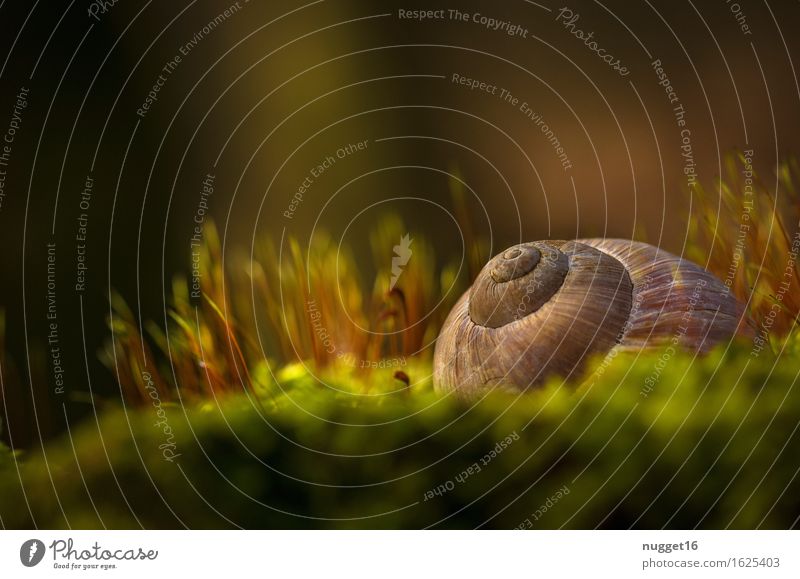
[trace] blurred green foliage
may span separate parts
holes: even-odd
[[[12,465],[14,459],[14,455],[10,449],[4,444],[0,441],[0,471],[4,471],[4,470]]]
[[[172,431],[177,459],[164,459],[165,434],[152,405],[110,410],[21,461],[20,472],[0,452],[0,517],[5,527],[82,528],[122,527],[375,528],[419,527],[646,528],[785,528],[794,525],[800,512],[800,483],[798,475],[800,397],[796,383],[798,371],[795,357],[750,356],[750,344],[733,344],[701,359],[680,353],[670,358],[651,392],[645,396],[643,385],[653,371],[661,353],[618,357],[576,389],[555,380],[543,391],[524,395],[496,392],[471,404],[433,394],[425,365],[407,367],[411,388],[392,378],[391,369],[369,375],[375,383],[366,397],[356,376],[329,369],[325,388],[299,363],[274,374],[266,369],[252,393],[182,405],[165,403],[163,408]],[[499,442],[514,434],[519,437],[497,452]],[[786,342],[796,350],[796,338]]]

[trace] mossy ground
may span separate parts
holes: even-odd
[[[589,379],[577,390],[556,380],[540,393],[523,395],[495,392],[472,404],[435,396],[424,380],[411,392],[399,389],[389,375],[371,377],[384,385],[374,397],[353,396],[354,378],[327,376],[333,389],[325,388],[298,366],[283,371],[281,393],[267,383],[254,394],[164,407],[178,458],[164,460],[165,435],[154,406],[109,410],[17,464],[6,454],[0,461],[0,517],[4,527],[87,528],[117,527],[176,528],[407,528],[516,528],[628,528],[785,528],[797,525],[800,508],[800,478],[798,474],[800,397],[797,357],[750,356],[750,344],[738,344],[700,359],[681,354],[672,357],[647,397],[642,388],[660,358],[658,354],[616,358],[597,379]]]

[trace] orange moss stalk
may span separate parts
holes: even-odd
[[[206,224],[200,267],[202,300],[191,295],[186,280],[179,277],[173,282],[167,332],[153,322],[145,322],[146,336],[140,336],[138,320],[120,297],[115,295],[113,325],[120,381],[126,402],[140,403],[148,396],[141,374],[149,371],[163,401],[190,397],[213,397],[229,392],[255,389],[253,375],[265,376],[265,370],[298,361],[322,369],[348,368],[360,374],[367,385],[375,363],[388,358],[431,357],[431,346],[448,311],[470,282],[463,276],[457,277],[457,264],[445,264],[439,277],[435,273],[439,267],[431,244],[420,234],[408,231],[399,217],[389,216],[377,223],[370,238],[375,262],[371,268],[358,267],[350,249],[337,244],[324,232],[314,237],[306,248],[295,239],[287,238],[281,251],[268,239],[258,242],[251,255],[233,252],[224,259],[214,225]],[[413,239],[413,255],[391,288],[393,248],[404,234]],[[111,348],[105,354],[106,364],[115,369]],[[365,280],[374,274],[372,284]]]
[[[796,186],[800,177],[797,162],[793,160],[782,164],[774,187],[769,186],[754,173],[749,159],[742,152],[727,158],[727,178],[719,181],[719,196],[715,199],[699,185],[694,189],[690,216],[689,257],[702,264],[722,279],[735,295],[747,304],[759,331],[766,329],[773,340],[784,337],[792,331],[800,315],[800,273],[797,262],[797,252],[800,247],[800,200]]]

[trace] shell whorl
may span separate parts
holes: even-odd
[[[617,349],[633,350],[673,343],[691,350],[704,351],[739,332],[747,333],[744,308],[713,275],[693,263],[649,245],[626,240],[586,239],[574,241],[541,241],[513,246],[490,260],[447,317],[437,342],[434,359],[434,386],[441,391],[456,390],[459,395],[468,396],[497,385],[521,390],[536,386],[555,373],[566,377],[575,375],[589,356]]]
[[[523,317],[541,308],[560,288],[569,269],[568,257],[552,245],[542,242],[534,242],[518,245],[510,248],[489,261],[477,278],[470,291],[469,308],[471,319],[478,325],[493,328],[497,328]]]

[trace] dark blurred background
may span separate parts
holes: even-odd
[[[457,3],[468,21],[451,18],[452,4],[349,1],[290,2],[134,1],[107,3],[4,1],[0,8],[0,133],[7,133],[21,89],[29,90],[8,161],[0,219],[2,247],[0,302],[6,314],[3,437],[21,445],[63,429],[64,418],[92,413],[91,397],[112,399],[118,391],[113,375],[96,356],[108,337],[109,290],[117,289],[140,316],[163,324],[172,277],[191,274],[191,238],[201,202],[219,227],[227,251],[248,250],[254,238],[296,236],[303,244],[323,229],[354,249],[368,271],[369,232],[383,212],[393,212],[433,240],[442,260],[463,251],[459,230],[449,215],[454,209],[448,174],[464,180],[475,232],[490,239],[493,253],[520,240],[598,236],[639,237],[681,254],[686,234],[690,192],[681,129],[688,129],[692,171],[711,194],[731,150],[753,150],[753,166],[767,183],[775,183],[776,163],[798,151],[798,83],[791,61],[797,54],[797,2],[571,2],[567,5],[518,1]],[[48,335],[48,243],[54,243],[57,340],[67,391],[58,391]],[[79,216],[86,213],[86,288],[77,292]],[[623,77],[573,33],[594,32],[593,40],[630,72]],[[678,100],[671,104],[652,63],[659,59]],[[400,10],[445,10],[443,18],[400,18]],[[495,94],[452,82],[455,74],[497,87]],[[516,35],[481,24],[481,16],[518,27]],[[284,214],[308,175],[311,181],[288,219]],[[548,134],[524,113],[523,102],[551,129]],[[89,206],[80,207],[88,176],[93,180]],[[155,102],[139,115],[151,89],[160,83]],[[684,106],[686,127],[678,127],[673,106]],[[329,156],[336,160],[315,178],[311,172]],[[213,175],[213,194],[202,190],[208,175]],[[502,88],[518,99],[515,103],[500,98]]]

